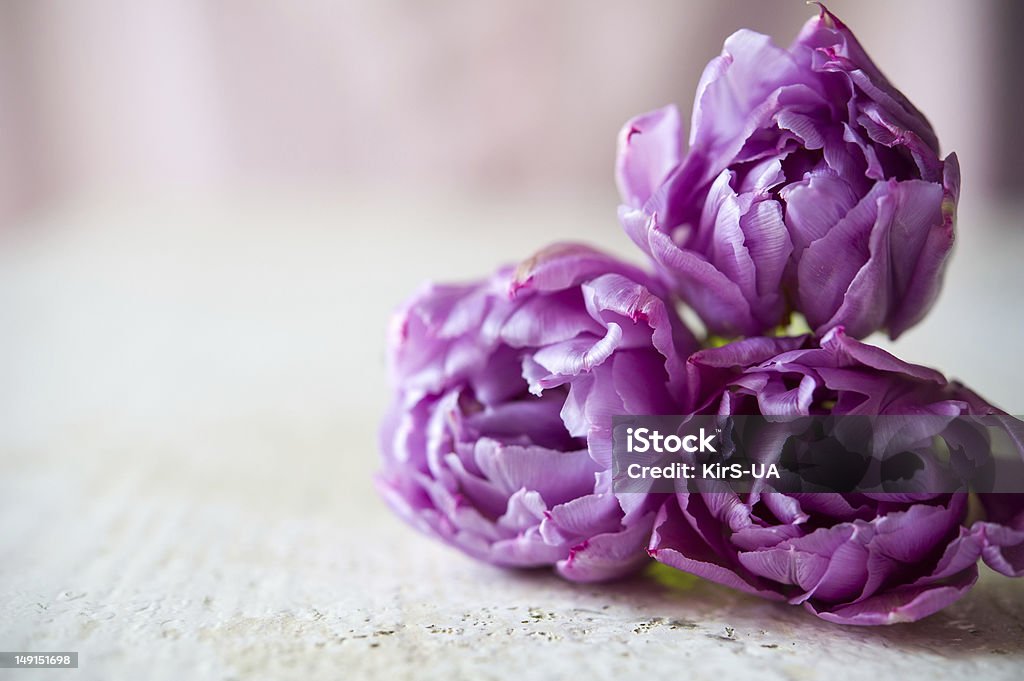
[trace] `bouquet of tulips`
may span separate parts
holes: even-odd
[[[654,561],[762,597],[799,604],[829,622],[869,625],[917,620],[963,596],[977,580],[979,559],[1006,576],[1024,575],[1024,494],[979,494],[968,517],[968,494],[940,491],[895,495],[862,492],[621,494],[612,485],[612,418],[617,415],[709,414],[990,416],[1003,414],[966,387],[860,340],[879,330],[896,337],[922,319],[938,295],[953,242],[960,178],[956,155],[943,156],[928,120],[881,73],[843,22],[822,7],[787,50],[749,29],[734,33],[700,78],[686,142],[678,110],[671,106],[632,118],[620,132],[615,173],[622,199],[618,219],[651,264],[647,271],[585,245],[558,243],[475,284],[425,285],[394,316],[387,347],[395,397],[382,429],[383,466],[376,482],[389,505],[410,524],[485,562],[514,567],[552,566],[565,579],[588,582],[622,577]],[[696,334],[679,316],[685,305],[705,327]],[[805,335],[784,335],[795,319],[805,322]]]

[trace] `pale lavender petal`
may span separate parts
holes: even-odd
[[[654,517],[652,513],[636,524],[616,532],[603,533],[592,537],[573,547],[566,558],[557,564],[558,573],[569,580],[580,582],[589,582],[609,580],[635,572],[649,560],[644,550],[650,536]]]
[[[681,155],[681,124],[678,109],[674,106],[668,106],[636,117],[627,122],[619,133],[616,166],[616,181],[624,203],[633,207],[640,207],[647,201],[673,168],[678,165]]]
[[[559,243],[540,252],[516,269],[504,268],[485,281],[463,286],[427,286],[400,310],[390,329],[388,361],[396,396],[381,428],[382,467],[377,486],[390,507],[408,523],[476,558],[500,565],[524,567],[550,566],[569,579],[584,581],[615,578],[639,567],[648,559],[645,549],[655,508],[644,498],[623,505],[611,492],[611,419],[629,408],[675,412],[675,394],[682,391],[684,357],[697,346],[659,282],[638,268],[586,246]]]
[[[521,489],[536,491],[547,504],[558,504],[587,493],[593,489],[593,475],[598,470],[586,449],[569,452],[555,452],[539,447],[521,447],[501,444],[486,438],[478,441],[476,446],[475,461],[486,478],[509,496]]]

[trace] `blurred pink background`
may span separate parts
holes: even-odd
[[[374,426],[388,399],[382,343],[389,313],[424,280],[475,279],[554,240],[584,240],[635,261],[642,259],[617,222],[613,164],[617,131],[630,116],[675,101],[687,119],[697,78],[729,34],[742,26],[760,30],[787,45],[817,9],[800,0],[655,2],[389,0],[223,1],[9,0],[0,3],[0,328],[0,382],[4,432],[49,441],[69,423],[114,430],[145,423],[155,430],[242,413],[322,414],[325,425],[346,413],[364,439],[358,451],[374,451]],[[1024,1],[835,0],[829,6],[851,26],[885,72],[931,119],[946,150],[957,150],[964,176],[956,249],[942,296],[926,321],[889,346],[910,361],[940,367],[1013,413],[1024,413],[1024,365],[1014,362],[1024,330],[1014,313],[1024,286],[1024,232],[1015,203],[1024,173],[1018,72],[1022,50],[1011,31],[1024,20]]]
[[[572,194],[615,205],[612,165],[616,131],[630,115],[676,101],[687,115],[697,77],[731,31],[743,26],[767,32],[786,45],[815,10],[799,0],[595,3],[582,0],[498,2],[384,0],[284,2],[170,0],[57,2],[53,0],[8,0],[0,5],[0,219],[9,222],[69,199],[304,187],[325,191],[404,193]],[[901,2],[835,0],[829,6],[852,27],[887,74],[931,119],[945,148],[960,153],[967,203],[1014,185],[996,181],[1005,164],[999,153],[1020,137],[1013,118],[997,115],[1010,83],[1020,80],[997,29],[1018,12],[1011,1],[908,0]]]

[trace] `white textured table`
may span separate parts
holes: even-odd
[[[921,623],[874,629],[844,628],[697,580],[651,576],[600,587],[567,584],[544,572],[509,573],[470,561],[397,523],[374,496],[369,480],[376,463],[375,428],[385,398],[381,341],[386,313],[419,279],[483,273],[500,254],[521,255],[556,233],[626,249],[606,206],[584,210],[567,205],[521,207],[426,203],[396,207],[388,201],[334,202],[299,198],[277,201],[80,207],[3,235],[0,284],[0,650],[79,650],[79,670],[0,670],[3,679],[477,678],[737,678],[755,672],[758,679],[1018,678],[1024,658],[1024,584],[987,574],[969,598]],[[1020,364],[1006,364],[1024,336],[1015,315],[991,316],[1021,291],[1020,257],[1024,232],[1009,236],[990,227],[964,236],[946,296],[926,325],[895,346],[909,359],[945,365],[1011,411],[1022,412]]]

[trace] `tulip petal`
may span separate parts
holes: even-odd
[[[668,106],[633,118],[624,125],[618,136],[618,150],[616,162],[616,181],[624,203],[634,208],[642,206],[677,165],[681,156],[681,123],[678,109],[674,106]]]

